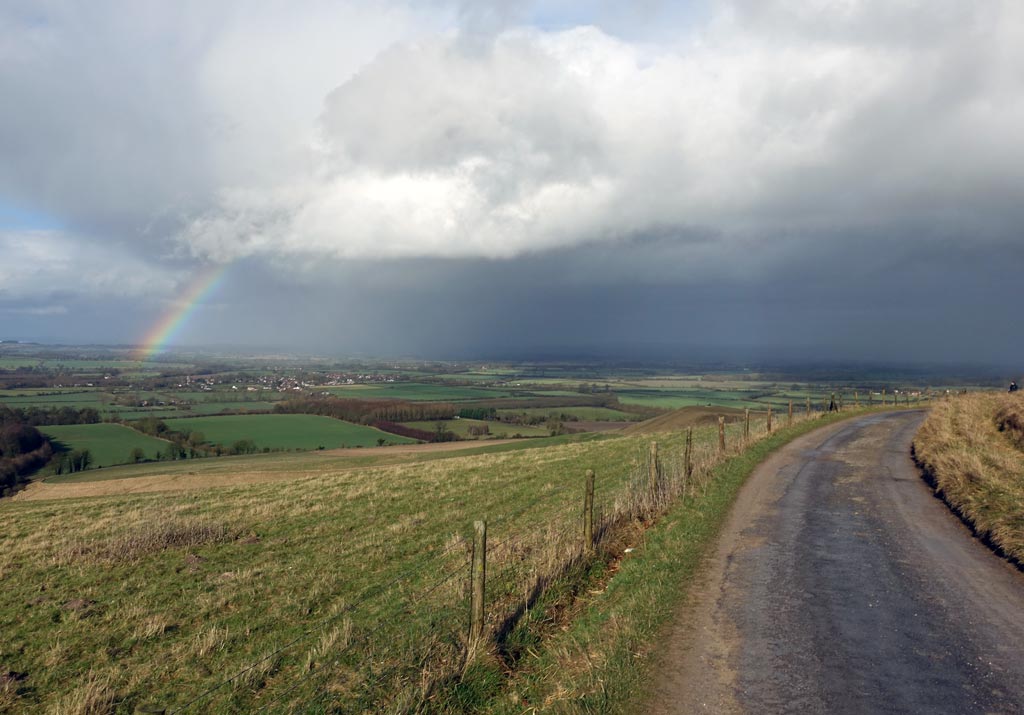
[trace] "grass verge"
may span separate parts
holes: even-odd
[[[974,393],[954,397],[939,403],[933,409],[914,438],[914,455],[936,492],[980,538],[1019,567],[1024,567],[1024,396],[995,393]]]
[[[704,492],[684,496],[648,530],[636,533],[635,550],[626,556],[580,572],[573,605],[558,604],[558,594],[534,609],[533,621],[514,637],[527,644],[527,653],[503,688],[494,687],[494,670],[471,674],[461,687],[463,694],[486,693],[486,703],[463,698],[461,710],[506,715],[529,713],[627,713],[641,710],[646,697],[646,686],[651,675],[651,655],[661,633],[688,594],[688,586],[723,524],[737,493],[750,474],[769,454],[795,438],[815,429],[868,411],[862,410],[800,423],[782,429],[715,467]],[[532,643],[528,629],[554,631],[541,648]],[[558,610],[572,609],[571,617]],[[458,707],[443,708],[455,712]]]

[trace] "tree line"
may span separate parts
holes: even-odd
[[[102,415],[93,407],[79,408],[65,406],[48,408],[44,407],[33,406],[22,408],[13,408],[0,404],[0,423],[9,422],[18,422],[32,426],[63,425],[96,424],[102,421]]]
[[[370,400],[330,397],[306,397],[286,400],[274,406],[274,411],[280,413],[321,415],[365,425],[373,425],[377,423],[393,423],[415,421],[444,420],[455,418],[457,410],[452,403],[420,402],[412,402],[396,400]]]
[[[28,476],[46,464],[52,456],[52,447],[46,437],[33,426],[17,419],[10,410],[4,410],[0,415],[0,495],[6,495],[26,480]]]

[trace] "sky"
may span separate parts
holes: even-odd
[[[720,2],[348,2],[344,0],[5,1],[0,9],[0,338],[54,342],[138,344],[177,316],[166,346],[270,346],[337,355],[486,357],[576,354],[687,359],[690,355],[1009,364],[1024,359],[1024,289],[1024,5],[1017,0],[724,0]],[[193,305],[185,300],[212,274],[220,277]]]

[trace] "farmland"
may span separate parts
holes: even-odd
[[[227,446],[240,440],[252,440],[258,448],[295,450],[330,449],[345,447],[365,447],[377,445],[379,439],[392,444],[407,444],[415,441],[366,426],[353,424],[330,418],[315,415],[267,414],[181,418],[166,421],[170,429],[186,433],[198,432],[205,436],[205,442]]]
[[[82,710],[129,712],[142,705],[174,709],[196,698],[195,712],[318,710],[327,699],[341,712],[414,709],[429,692],[438,711],[460,712],[450,701],[466,650],[466,571],[473,520],[489,520],[488,652],[462,682],[481,689],[472,702],[486,702],[526,650],[539,650],[553,625],[545,614],[576,606],[576,594],[638,537],[640,485],[649,484],[649,447],[654,433],[661,449],[657,463],[700,520],[717,449],[717,416],[727,415],[728,455],[742,449],[743,409],[752,408],[754,437],[763,434],[765,410],[809,394],[816,418],[830,393],[893,392],[892,382],[823,383],[749,375],[505,365],[268,363],[239,358],[172,369],[133,365],[144,377],[102,372],[56,373],[12,369],[0,402],[18,410],[39,408],[40,419],[51,419],[54,407],[92,406],[105,419],[127,420],[126,424],[43,425],[48,434],[95,452],[102,432],[123,450],[128,435],[166,445],[125,425],[165,436],[182,447],[165,461],[109,467],[116,455],[95,460],[105,468],[50,477],[1,502],[0,568],[6,589],[0,601],[0,663],[22,678],[0,693],[0,710]],[[596,470],[597,511],[607,531],[601,557],[578,570],[581,479],[586,468]],[[372,416],[379,409],[415,414],[460,415],[443,423],[459,439],[487,427],[490,440],[422,445],[371,427],[393,419],[413,428],[434,432],[437,420]],[[332,403],[330,396],[375,400],[348,422],[313,412]],[[695,426],[696,482],[680,481],[685,428]],[[628,422],[605,434],[547,435],[564,427]],[[277,452],[214,457],[240,441]],[[796,401],[796,418],[805,418],[806,402]],[[516,434],[533,439],[492,442]],[[928,385],[913,386],[920,398]]]
[[[120,424],[92,424],[43,427],[43,431],[51,440],[58,450],[70,451],[87,449],[91,452],[93,464],[96,468],[127,463],[131,461],[131,452],[135,449],[140,449],[146,459],[155,459],[158,453],[167,448],[168,442],[142,434],[122,425]]]

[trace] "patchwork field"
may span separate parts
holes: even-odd
[[[168,442],[141,433],[119,424],[94,424],[58,426],[46,426],[39,429],[54,442],[54,446],[67,451],[87,449],[92,453],[94,468],[129,463],[131,451],[137,448],[142,450],[146,458],[155,460],[157,453],[167,448]]]
[[[354,424],[331,418],[313,415],[271,414],[254,414],[170,419],[165,422],[171,430],[186,432],[201,432],[208,443],[229,446],[238,440],[252,440],[258,448],[307,450],[321,448],[362,447],[377,446],[379,440],[392,444],[408,444],[416,441],[384,432],[371,427]]]

